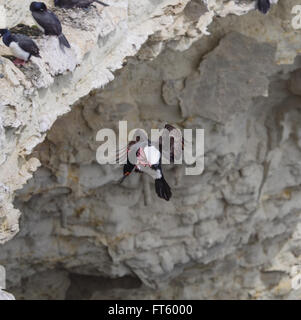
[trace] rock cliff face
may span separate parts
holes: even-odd
[[[7,58],[1,57],[0,125],[0,242],[0,263],[6,267],[8,288],[17,298],[80,299],[126,298],[243,299],[300,298],[301,292],[295,284],[300,259],[301,232],[300,217],[301,203],[300,128],[301,62],[297,55],[301,48],[301,32],[291,27],[292,9],[299,2],[291,0],[279,1],[266,17],[255,10],[255,1],[189,0],[126,1],[110,0],[111,7],[103,9],[100,5],[86,10],[55,10],[63,21],[64,31],[73,48],[64,55],[58,48],[57,39],[38,35],[34,37],[41,48],[43,60],[35,59],[24,68],[18,69]],[[172,201],[166,202],[157,198],[151,180],[137,174],[121,185],[116,183],[121,174],[119,166],[100,166],[96,161],[96,133],[103,128],[117,129],[119,120],[127,120],[129,128],[143,127],[147,129],[161,127],[166,122],[175,123],[182,128],[205,128],[205,172],[199,176],[184,176],[184,166],[169,166],[164,169],[173,191]],[[30,0],[16,6],[17,1],[7,0],[4,5],[8,25],[36,34],[31,18],[27,11]],[[0,54],[8,54],[1,45]]]

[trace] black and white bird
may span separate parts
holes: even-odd
[[[102,5],[103,6],[109,6],[109,5],[101,1],[97,0],[54,0],[54,2],[55,6],[68,9],[76,7],[81,8],[86,8],[90,6],[91,4],[95,2]]]
[[[39,51],[39,49],[35,42],[30,38],[28,36],[21,34],[15,34],[11,33],[8,29],[0,29],[0,37],[2,37],[3,43],[8,47],[9,47],[11,51],[16,58],[17,59],[13,61],[17,65],[23,65],[33,56],[40,58],[41,58]]]
[[[64,47],[70,48],[70,45],[68,41],[62,32],[62,27],[59,19],[58,18],[52,11],[48,10],[46,5],[42,2],[32,2],[30,6],[30,8],[33,17],[45,34],[46,35],[48,35],[57,36],[58,38],[61,49],[64,51]]]
[[[145,173],[152,177],[155,181],[155,189],[158,196],[163,199],[169,201],[172,195],[171,189],[164,177],[162,169],[162,158],[164,157],[172,162],[183,149],[184,141],[179,130],[172,126],[167,124],[165,127],[162,135],[157,143],[151,142],[141,131],[137,130],[136,140],[131,141],[128,145],[126,150],[127,162],[123,167],[123,176],[120,181],[120,183],[133,172],[140,172]],[[166,152],[162,147],[163,146],[162,141],[166,141],[166,140],[170,142],[170,146]],[[121,154],[117,154],[120,160]]]
[[[258,10],[264,14],[266,14],[269,10],[271,5],[270,0],[258,0],[257,2],[257,6]]]

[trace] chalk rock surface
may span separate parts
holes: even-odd
[[[301,32],[291,27],[292,9],[299,1],[278,1],[267,16],[255,11],[255,1],[187,0],[127,1],[111,0],[109,9],[97,6],[84,12],[78,9],[58,11],[63,23],[65,33],[73,47],[65,56],[58,50],[56,38],[36,36],[44,58],[40,61],[35,59],[24,68],[18,70],[7,58],[1,58],[1,89],[0,164],[0,241],[4,243],[0,251],[0,263],[6,267],[8,288],[17,298],[63,299],[67,298],[90,299],[152,299],[156,298],[171,299],[301,299],[301,292],[296,280],[300,274],[301,240],[300,210],[301,206],[300,80],[301,60],[297,55],[301,48]],[[122,186],[116,183],[121,174],[121,168],[112,165],[100,166],[95,158],[99,144],[94,137],[101,128],[117,129],[119,120],[127,120],[129,129],[140,127],[148,129],[162,126],[166,122],[175,123],[182,128],[205,128],[205,169],[202,175],[188,177],[184,173],[185,166],[167,166],[164,171],[173,191],[173,199],[168,203],[156,197],[152,181],[138,174],[131,176]],[[20,23],[31,26],[32,22],[24,7],[12,11],[16,1],[8,0],[6,6],[8,26],[12,27]],[[22,211],[19,234],[19,219]]]

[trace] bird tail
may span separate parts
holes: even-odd
[[[94,1],[104,6],[109,6],[109,5],[101,1],[97,0]]]
[[[64,47],[71,48],[71,47],[68,41],[64,35],[65,34],[61,34],[58,36],[60,47],[64,53]]]
[[[155,187],[157,195],[161,198],[167,200],[165,201],[169,201],[172,195],[172,193],[170,187],[166,181],[163,176],[159,179],[156,179],[155,182]]]

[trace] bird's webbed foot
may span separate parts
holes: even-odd
[[[26,62],[26,61],[16,58],[13,62],[16,66],[24,66]]]

